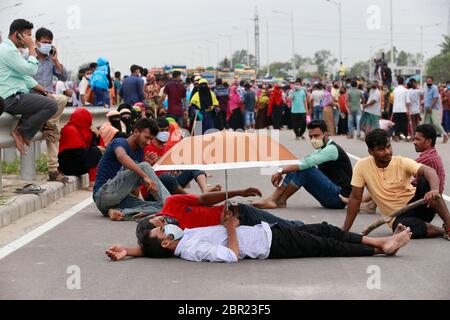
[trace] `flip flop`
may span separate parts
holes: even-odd
[[[22,188],[20,188],[16,189],[15,193],[18,194],[35,194],[37,195],[42,193],[46,191],[46,189],[42,189],[40,186],[33,184],[29,184],[27,185],[26,185]]]

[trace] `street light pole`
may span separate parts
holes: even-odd
[[[343,64],[343,28],[342,9],[342,3],[340,2],[329,0],[325,0],[328,2],[332,3],[337,6],[338,10],[339,20],[339,61],[340,65]]]
[[[391,68],[394,68],[394,56],[393,31],[393,2],[394,1],[390,0],[390,38],[391,56]]]

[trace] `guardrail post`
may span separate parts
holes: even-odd
[[[2,151],[1,153],[2,149],[0,149],[0,194],[3,190],[1,189],[3,189],[2,180]]]
[[[21,157],[20,166],[21,170],[20,171],[21,179],[27,181],[33,181],[36,179],[35,150],[35,142],[32,142],[30,146],[27,151],[27,155]]]
[[[17,154],[17,150],[14,146],[14,148],[9,148],[3,149],[4,157],[4,161],[9,164],[11,164],[15,162],[18,156]]]
[[[36,141],[35,144],[35,159],[38,160],[42,153],[41,144],[42,146],[42,141]]]

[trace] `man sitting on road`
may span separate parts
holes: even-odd
[[[326,223],[300,226],[285,226],[278,224],[271,226],[265,222],[254,226],[240,226],[239,220],[231,214],[227,214],[222,221],[222,225],[184,230],[173,224],[157,227],[150,223],[144,228],[138,230],[137,235],[141,255],[151,258],[168,258],[174,256],[187,260],[197,262],[216,262],[235,263],[246,258],[263,260],[264,259],[285,259],[315,257],[352,257],[371,256],[383,254],[393,256],[410,241],[411,235],[410,229],[400,225],[393,236],[384,238],[373,238],[343,231]],[[119,260],[123,255],[123,250],[113,247],[105,253],[113,260]]]
[[[200,196],[192,195],[175,195],[167,198],[163,208],[159,214],[154,215],[144,218],[145,214],[140,215],[143,219],[138,226],[137,231],[138,235],[142,230],[147,228],[149,223],[159,227],[169,224],[177,225],[182,229],[213,226],[220,225],[225,213],[225,205],[217,205],[226,200],[226,192],[210,192]],[[253,226],[264,222],[286,226],[302,226],[305,224],[300,221],[290,221],[275,216],[268,212],[243,204],[230,204],[228,212],[240,220],[241,225]],[[144,256],[141,247],[127,248],[117,245],[108,250],[110,255],[113,260],[120,260],[128,256],[133,256],[137,257]],[[242,197],[261,196],[261,192],[257,189],[253,188],[249,188],[245,190],[232,191],[228,193],[229,199],[239,196]]]
[[[158,124],[153,120],[144,118],[137,121],[134,127],[132,135],[128,139],[122,138],[117,138],[109,145],[98,166],[96,182],[94,188],[93,198],[98,208],[104,216],[109,216],[110,220],[118,221],[122,220],[126,217],[131,217],[139,212],[156,213],[162,209],[162,205],[166,199],[170,194],[158,178],[149,163],[144,162],[144,149],[149,143],[158,133]],[[139,199],[139,186],[143,184],[147,189],[157,201],[149,202]],[[146,162],[148,157],[145,157]]]
[[[419,200],[424,199],[427,204],[409,211],[396,218],[390,225],[394,231],[400,223],[411,228],[414,239],[438,236],[443,236],[448,240],[450,239],[450,215],[447,207],[443,199],[434,200],[435,195],[440,195],[440,178],[434,169],[410,159],[398,156],[394,157],[389,136],[384,130],[376,129],[367,136],[366,141],[370,157],[358,161],[355,167],[352,182],[353,189],[349,201],[346,220],[342,230],[349,231],[360,209],[364,188],[367,188],[374,201],[380,209],[383,216],[388,216],[409,204]],[[431,223],[437,213],[445,223],[442,229],[431,224]],[[417,188],[411,184],[411,178],[417,176]]]
[[[325,122],[321,120],[311,122],[308,126],[309,134],[312,145],[317,150],[300,161],[300,165],[289,166],[279,170],[279,172],[272,176],[272,183],[277,189],[273,195],[267,199],[254,204],[254,206],[263,209],[285,208],[287,200],[303,186],[312,196],[318,200],[323,207],[330,209],[343,209],[347,205],[344,203],[351,193],[351,187],[350,183],[352,175],[352,166],[349,158],[344,150],[329,138],[329,134]],[[280,188],[279,185],[284,174],[288,174]]]

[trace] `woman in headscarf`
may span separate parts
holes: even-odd
[[[273,123],[273,127],[276,131],[277,130],[281,129],[283,117],[283,92],[280,87],[279,84],[275,84],[274,88],[270,96],[268,112],[268,117],[272,117]]]
[[[242,101],[240,96],[237,90],[237,86],[233,85],[230,89],[230,93],[229,97],[227,113],[227,120],[231,129],[235,130],[244,130],[244,126],[242,109]]]
[[[215,109],[219,104],[215,94],[209,89],[208,83],[206,79],[201,79],[199,82],[199,87],[198,92],[195,93],[191,100],[191,105],[195,107],[197,112],[201,114],[200,118],[198,117],[196,118],[202,121],[202,134],[209,130],[214,129],[214,122],[213,113]]]
[[[61,134],[58,158],[61,172],[65,175],[69,175],[80,176],[89,173],[90,184],[89,188],[92,189],[94,185],[96,177],[96,169],[104,151],[104,143],[98,131],[92,126],[92,115],[86,108],[77,108],[71,116],[69,121],[65,127],[61,130]]]
[[[269,98],[269,97],[266,90],[262,89],[260,95],[257,100],[257,110],[256,125],[256,129],[264,129],[268,127],[269,125],[269,120],[267,114],[268,114]]]
[[[332,89],[332,85],[328,84],[324,93],[322,102],[323,110],[323,119],[327,125],[327,129],[330,135],[333,136],[335,135],[335,126],[333,109],[333,105],[334,103],[332,93],[331,94]]]
[[[126,132],[126,128],[125,124],[121,120],[121,114],[116,111],[110,111],[106,116],[108,121],[101,126],[99,131],[102,138],[107,147],[115,138],[122,137],[128,138],[128,134]]]

